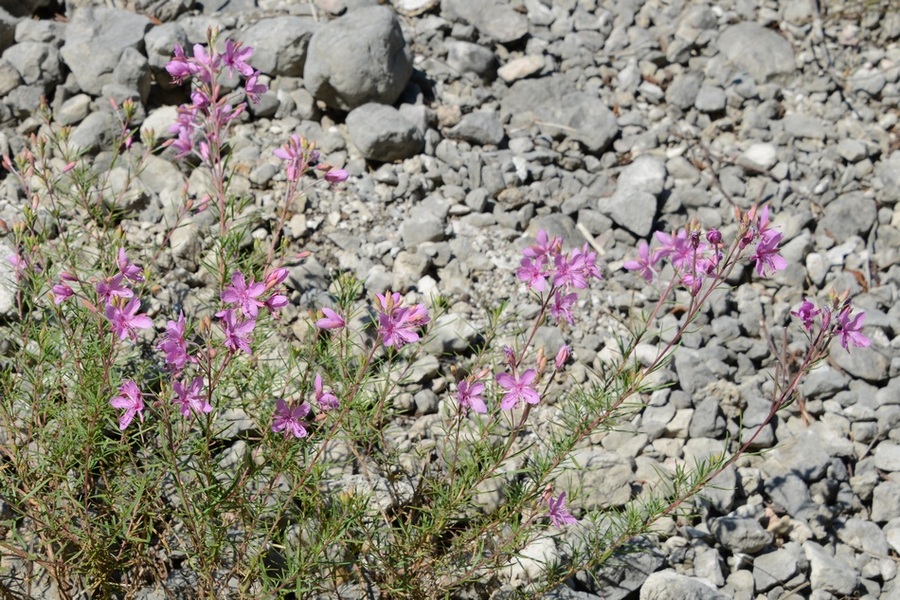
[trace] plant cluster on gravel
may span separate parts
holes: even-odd
[[[385,291],[367,299],[352,276],[339,276],[330,287],[333,303],[309,314],[304,341],[287,349],[279,341],[279,311],[288,304],[285,262],[306,259],[304,252],[290,257],[280,233],[294,202],[311,185],[341,185],[348,173],[330,167],[308,141],[293,134],[277,152],[289,182],[276,227],[268,238],[253,237],[242,215],[248,200],[230,190],[229,131],[232,123],[265,88],[248,62],[254,49],[209,33],[208,44],[176,49],[167,69],[177,83],[191,83],[191,103],[179,108],[174,139],[159,145],[151,134],[136,141],[130,103],[118,108],[123,123],[111,163],[98,169],[67,145],[68,128],[56,126],[49,115],[27,151],[3,160],[31,203],[20,222],[9,224],[16,251],[9,257],[18,283],[17,318],[0,374],[0,480],[2,548],[49,574],[63,597],[124,597],[178,569],[189,575],[198,597],[307,598],[371,588],[386,598],[485,598],[507,582],[506,594],[532,597],[623,552],[745,454],[776,412],[796,399],[800,378],[825,357],[835,340],[846,350],[870,344],[861,331],[866,316],[840,294],[821,306],[807,299],[792,312],[794,333],[774,336],[771,408],[766,419],[727,444],[728,451],[663,474],[622,509],[588,505],[570,474],[594,434],[613,429],[653,391],[667,384],[655,375],[674,355],[706,305],[731,284],[736,267],[749,264],[760,278],[787,267],[767,206],[736,213],[734,225],[704,231],[695,223],[640,244],[624,267],[652,285],[656,299],[649,312],[632,311],[618,323],[616,356],[579,385],[567,378],[572,350],[538,345],[537,333],[546,322],[579,327],[578,294],[603,285],[597,250],[541,232],[526,249],[508,285],[526,285],[540,309],[527,323],[509,306],[494,307],[476,345],[462,359],[436,366],[418,355],[444,309],[443,300]],[[118,226],[130,187],[148,156],[167,145],[207,177],[207,197],[200,203],[184,200],[163,238],[151,247],[132,248]],[[153,260],[187,218],[203,214],[219,227],[203,268],[220,293],[204,303],[161,305]],[[444,368],[455,385],[444,389],[438,436],[411,449],[391,443],[395,396],[416,386],[417,371]],[[130,180],[113,186],[108,174],[121,165]],[[548,542],[561,547],[562,560],[546,560]],[[549,422],[535,423],[536,406],[549,406]],[[244,83],[227,88],[220,83],[225,74]],[[499,494],[500,505],[484,501]]]

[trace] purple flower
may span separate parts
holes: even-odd
[[[287,162],[286,172],[289,180],[294,181],[304,174],[307,169],[318,160],[318,152],[311,149],[306,139],[292,133],[289,139],[287,145],[277,149],[274,152],[275,156]]]
[[[345,319],[338,313],[324,306],[321,310],[325,317],[318,320],[316,324],[319,329],[340,329],[346,326]]]
[[[539,258],[532,260],[528,258],[523,258],[520,262],[521,266],[516,272],[517,278],[525,282],[529,288],[537,292],[542,292],[546,287],[546,282],[545,275],[542,271],[543,263],[543,259]]]
[[[192,362],[196,362],[195,358],[188,356],[186,349],[186,342],[184,338],[185,330],[185,321],[183,313],[179,313],[178,321],[167,320],[165,335],[163,340],[158,344],[157,348],[166,354],[165,359],[166,364],[172,371],[176,373],[180,372],[188,361]]]
[[[563,368],[570,355],[570,350],[567,345],[563,345],[558,352],[556,356],[554,365],[556,370],[559,371]]]
[[[203,377],[197,376],[192,381],[187,388],[179,381],[175,381],[173,385],[176,396],[173,400],[174,403],[180,406],[180,412],[185,417],[189,417],[192,411],[197,414],[210,412],[214,409],[209,403],[205,395],[202,394],[203,386]]]
[[[264,282],[266,289],[270,289],[284,282],[289,275],[288,268],[280,267],[267,274],[264,279]]]
[[[339,407],[339,401],[333,393],[324,391],[321,375],[317,374],[314,381],[315,399],[323,410],[331,410]]]
[[[174,57],[170,62],[166,64],[165,68],[172,77],[174,82],[179,85],[187,78],[195,74],[199,73],[200,69],[196,64],[189,62],[184,53],[182,46],[176,43],[174,46]]]
[[[558,289],[554,296],[554,302],[549,306],[551,315],[555,317],[559,323],[564,317],[570,325],[574,325],[574,318],[570,310],[574,304],[578,297],[576,293],[563,294]]]
[[[552,524],[556,527],[560,527],[577,523],[577,519],[566,510],[565,503],[566,494],[564,491],[555,501],[552,497],[548,498],[548,504],[549,510],[548,515]]]
[[[249,47],[242,48],[240,42],[235,43],[233,40],[226,40],[225,47],[225,51],[221,58],[224,65],[230,76],[234,77],[235,70],[246,77],[252,76],[254,72],[253,68],[245,62],[254,52],[253,48]]]
[[[248,78],[245,83],[245,92],[250,100],[256,105],[259,101],[259,95],[268,91],[268,87],[266,85],[258,83],[258,79],[261,71],[255,71]]]
[[[135,382],[131,380],[125,380],[119,388],[119,395],[112,398],[110,401],[111,406],[118,409],[124,409],[125,413],[119,416],[119,424],[120,430],[125,430],[132,421],[136,414],[143,423],[143,412],[144,406],[142,398],[142,394]]]
[[[587,283],[585,273],[585,255],[578,253],[573,253],[572,256],[559,254],[554,257],[554,263],[555,271],[553,281],[554,286],[563,287],[567,289],[574,287],[578,289],[583,289],[587,287]]]
[[[640,240],[638,248],[638,259],[627,261],[623,265],[626,270],[635,271],[648,282],[652,281],[656,273],[654,266],[658,259],[656,253],[651,253],[649,249],[649,245],[645,240]]]
[[[266,291],[266,285],[262,282],[257,283],[251,278],[249,284],[245,282],[245,277],[240,271],[236,271],[232,277],[232,284],[224,289],[221,294],[221,299],[225,302],[238,305],[245,316],[255,319],[258,314],[258,308],[265,305],[264,303],[256,299]]]
[[[483,414],[487,412],[487,408],[483,398],[481,396],[485,389],[485,385],[480,382],[471,383],[467,380],[463,380],[458,383],[457,398],[459,405],[465,409],[470,409],[477,413]]]
[[[113,304],[108,304],[105,311],[105,315],[112,325],[114,332],[121,341],[128,337],[135,341],[136,337],[135,329],[147,329],[153,326],[152,320],[146,314],[137,314],[141,304],[139,298],[132,298],[124,308],[120,308]]]
[[[134,282],[143,282],[144,280],[142,268],[129,262],[124,248],[120,248],[118,251],[117,264],[121,274],[124,278]]]
[[[558,237],[554,237],[550,239],[546,231],[541,228],[536,237],[536,244],[529,247],[523,250],[523,255],[529,258],[536,259],[546,257],[551,258],[561,251],[562,240]]]
[[[269,313],[273,315],[283,308],[289,303],[289,299],[285,296],[281,294],[274,294],[267,298],[264,304]]]
[[[749,259],[756,263],[756,271],[759,276],[764,277],[768,276],[769,270],[774,271],[784,270],[787,266],[786,260],[778,254],[778,250],[777,246],[783,237],[781,233],[773,230],[768,230],[761,238],[756,247],[755,252]]]
[[[95,287],[98,296],[105,304],[109,304],[113,297],[132,298],[134,294],[132,290],[122,284],[124,276],[121,273],[102,281],[98,282]]]
[[[807,331],[811,330],[815,317],[821,313],[821,310],[816,309],[815,304],[807,299],[805,298],[798,310],[790,312],[792,315],[800,319],[804,327]]]
[[[521,400],[531,404],[538,404],[540,400],[539,394],[530,386],[536,377],[536,371],[533,369],[527,369],[519,379],[507,373],[500,373],[496,375],[496,380],[499,385],[507,391],[501,402],[501,410],[509,410],[517,406]]]
[[[840,337],[840,342],[841,346],[849,351],[849,345],[862,348],[870,345],[870,341],[861,331],[865,318],[865,312],[861,311],[852,317],[852,308],[849,305],[842,308],[837,317],[837,332]]]
[[[700,251],[691,246],[686,230],[682,230],[674,234],[668,234],[664,232],[656,232],[655,235],[661,245],[655,252],[654,263],[663,258],[670,257],[672,263],[675,268],[681,268],[685,263],[690,264],[692,255],[693,256]]]
[[[65,283],[60,283],[52,287],[52,292],[54,300],[54,304],[59,305],[74,295],[74,292],[70,286]]]
[[[325,173],[324,180],[333,185],[347,180],[349,176],[348,171],[341,169],[332,169]]]
[[[242,321],[238,321],[234,309],[227,309],[216,314],[222,319],[222,325],[225,336],[225,345],[232,353],[241,350],[248,354],[252,354],[249,337],[251,332],[254,330],[256,322],[253,318]]]
[[[406,344],[417,341],[419,336],[416,330],[430,321],[426,307],[421,304],[411,307],[401,307],[402,299],[400,293],[387,293],[386,295],[376,294],[381,309],[378,316],[379,321],[378,334],[385,346],[392,346],[399,348]]]
[[[278,399],[271,430],[274,432],[284,431],[284,436],[288,437],[292,434],[297,438],[304,438],[307,434],[306,424],[302,420],[309,412],[311,407],[308,403],[303,403],[298,406],[292,408],[284,399]]]

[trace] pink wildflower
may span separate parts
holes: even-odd
[[[110,405],[118,409],[124,409],[126,412],[119,416],[119,424],[120,430],[125,430],[137,414],[143,423],[144,418],[142,412],[144,408],[142,397],[142,393],[133,380],[125,380],[119,388],[119,395],[114,397],[110,401]]]
[[[255,283],[252,277],[247,284],[244,276],[239,270],[232,274],[232,284],[224,289],[221,294],[221,299],[225,302],[238,305],[245,316],[256,319],[258,312],[258,308],[264,306],[264,303],[256,299],[266,291],[266,286],[264,282]]]
[[[496,381],[501,387],[507,391],[501,402],[501,410],[509,410],[515,407],[522,401],[532,404],[538,404],[540,401],[540,395],[530,386],[536,377],[536,371],[533,369],[528,369],[518,378],[506,373],[500,373],[496,375]]]
[[[135,341],[136,335],[135,330],[151,328],[153,325],[152,321],[146,314],[137,314],[141,304],[139,298],[132,298],[124,308],[120,308],[114,304],[108,304],[105,311],[105,315],[112,325],[114,332],[121,341],[128,337]]]
[[[799,308],[795,311],[791,311],[791,314],[801,320],[804,327],[807,331],[811,330],[815,317],[821,313],[821,310],[815,308],[815,304],[804,297],[804,300]]]
[[[324,177],[325,181],[333,185],[340,183],[347,180],[349,176],[348,171],[341,169],[331,169],[326,173]]]
[[[132,298],[134,295],[132,290],[122,284],[124,275],[120,273],[97,283],[95,287],[98,296],[104,303],[109,304],[113,297]]]
[[[179,381],[175,381],[173,385],[176,396],[173,400],[174,403],[180,406],[180,412],[185,417],[189,417],[192,411],[197,414],[210,412],[214,409],[202,393],[203,387],[203,377],[197,376],[192,381],[187,388]]]
[[[245,92],[250,100],[256,105],[259,101],[259,95],[268,91],[268,87],[266,85],[258,83],[258,79],[260,75],[260,71],[256,71],[250,76],[249,76],[245,83]]]
[[[868,347],[871,342],[861,331],[865,318],[865,312],[861,311],[852,317],[852,308],[849,305],[842,308],[837,317],[837,332],[840,337],[840,343],[842,347],[849,351],[849,346],[852,345],[856,347]]]
[[[275,156],[287,162],[286,172],[287,176],[290,181],[295,181],[306,172],[306,170],[318,160],[318,152],[311,149],[307,141],[303,138],[293,133],[289,139],[287,145],[277,149],[274,152]]]
[[[297,438],[302,438],[307,436],[306,424],[302,420],[309,412],[311,407],[308,403],[303,403],[298,406],[292,408],[284,399],[278,399],[271,430],[276,433],[284,430],[284,436],[288,437],[292,434]]]
[[[655,253],[650,254],[649,245],[645,240],[640,240],[638,247],[638,259],[626,261],[623,266],[626,270],[635,271],[648,282],[652,281],[656,273],[655,266],[658,259]]]
[[[184,338],[185,332],[185,321],[183,313],[179,313],[178,321],[169,320],[166,325],[165,338],[156,346],[159,350],[165,353],[165,361],[167,365],[172,371],[176,373],[180,372],[188,361],[192,362],[196,362],[195,358],[188,356],[186,348],[186,342]]]
[[[118,251],[117,260],[117,265],[124,278],[134,282],[143,282],[144,280],[142,268],[129,262],[124,248],[120,248]]]
[[[541,258],[532,260],[528,258],[524,258],[520,261],[521,266],[516,272],[517,278],[526,283],[527,287],[537,292],[542,292],[546,287],[546,282],[545,275],[542,270],[543,263]]]
[[[552,524],[556,527],[573,524],[577,523],[577,519],[566,510],[565,505],[566,493],[562,491],[558,499],[548,498],[548,504],[549,510],[548,515]]]
[[[223,63],[230,76],[235,77],[234,72],[237,71],[245,77],[253,76],[254,70],[246,61],[254,52],[253,48],[249,47],[242,48],[240,42],[235,42],[231,40],[226,40],[224,53],[221,57]]]
[[[554,302],[549,306],[551,315],[555,317],[559,323],[564,317],[570,325],[574,325],[574,318],[571,313],[571,309],[578,297],[576,293],[564,294],[561,291],[557,290],[554,296]]]
[[[563,368],[570,355],[570,350],[567,345],[563,345],[558,352],[555,358],[554,365],[556,370],[559,371]]]
[[[338,313],[324,306],[321,310],[325,317],[318,320],[316,324],[319,329],[340,329],[346,326],[345,319]]]
[[[243,351],[248,354],[252,354],[249,336],[255,327],[256,321],[253,319],[249,319],[239,322],[233,309],[227,309],[216,314],[222,319],[221,325],[225,334],[225,346],[232,352]]]
[[[70,286],[65,283],[60,283],[52,287],[52,292],[54,300],[54,304],[59,305],[61,304],[74,295],[74,292]]]
[[[770,230],[762,236],[756,247],[755,252],[749,259],[757,263],[755,267],[758,275],[762,277],[768,276],[769,270],[774,271],[784,270],[787,266],[786,260],[778,254],[778,250],[777,246],[783,237],[781,233],[773,230]]]
[[[315,399],[323,410],[331,410],[339,407],[339,401],[333,393],[324,391],[321,375],[317,374],[314,381],[314,387]]]
[[[381,309],[378,316],[379,322],[378,333],[384,345],[399,348],[406,344],[417,341],[420,337],[415,330],[429,322],[429,318],[425,306],[421,304],[411,307],[401,307],[402,298],[399,293],[388,293],[384,295],[376,294]]]
[[[460,406],[464,409],[470,409],[477,413],[482,414],[487,413],[487,408],[483,398],[481,396],[485,389],[485,385],[480,382],[471,382],[468,380],[462,380],[457,385],[457,400]]]

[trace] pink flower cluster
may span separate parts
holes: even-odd
[[[200,43],[193,46],[193,57],[186,56],[184,50],[179,44],[175,44],[173,58],[165,67],[177,85],[191,79],[195,85],[191,95],[191,103],[179,107],[176,123],[170,127],[170,132],[177,134],[172,146],[178,151],[179,158],[189,155],[196,149],[205,162],[210,162],[210,149],[220,147],[223,140],[221,136],[227,124],[240,115],[246,108],[245,102],[232,107],[228,96],[224,96],[217,81],[219,75],[227,71],[232,78],[237,74],[245,78],[243,89],[247,97],[254,103],[259,102],[259,95],[266,92],[268,88],[259,82],[260,72],[255,70],[246,62],[254,52],[252,48],[242,47],[240,42],[226,41],[224,53],[215,51],[213,40],[210,40],[209,49]]]
[[[288,304],[288,298],[276,289],[287,277],[289,273],[286,268],[277,268],[270,273],[260,282],[255,282],[251,276],[249,283],[242,272],[233,272],[231,285],[225,288],[221,294],[221,300],[230,306],[216,313],[221,320],[221,325],[225,335],[225,346],[231,352],[242,351],[251,355],[250,336],[254,329],[260,308],[266,308],[271,315],[275,316],[279,310]],[[259,300],[264,294],[269,294],[264,300]]]
[[[315,165],[316,170],[324,172],[324,180],[333,186],[346,180],[349,176],[346,170],[333,168],[327,164],[317,164],[320,156],[313,143],[310,143],[307,139],[296,134],[291,134],[287,144],[275,150],[273,155],[286,162],[286,174],[289,181],[296,182]]]
[[[378,309],[378,323],[377,332],[379,340],[387,347],[399,348],[406,344],[412,343],[420,340],[417,330],[427,324],[430,320],[426,307],[421,303],[414,306],[403,306],[402,294],[388,292],[384,294],[376,294]]]
[[[652,252],[646,241],[640,241],[638,249],[638,258],[624,262],[624,268],[636,272],[649,282],[659,273],[659,263],[664,259],[668,259],[684,287],[696,295],[703,286],[704,281],[719,274],[724,258],[722,235],[717,229],[710,229],[704,237],[698,227],[690,226],[673,234],[659,231],[654,234],[659,244]],[[768,205],[757,214],[755,208],[743,217],[740,237],[737,241],[737,249],[742,252],[747,246],[755,243],[755,251],[748,259],[753,262],[758,276],[765,277],[788,266],[785,259],[779,255],[778,245],[784,237],[781,233],[771,228]]]
[[[821,332],[825,334],[825,344],[834,337],[838,337],[840,345],[849,352],[849,346],[862,348],[870,346],[871,340],[861,332],[865,319],[865,311],[854,312],[849,303],[843,302],[838,298],[832,298],[831,306],[816,307],[815,303],[805,298],[797,310],[791,311],[791,315],[799,319],[807,332],[811,332],[815,323],[819,322]]]
[[[545,230],[540,230],[537,235],[536,243],[523,251],[524,256],[516,273],[518,279],[524,282],[529,289],[541,294],[546,291],[553,301],[549,306],[550,313],[558,322],[564,319],[570,324],[574,324],[572,310],[578,294],[570,290],[587,288],[592,278],[601,279],[601,275],[596,264],[597,253],[589,251],[588,244],[566,253],[562,253],[562,239],[558,237],[550,238]]]

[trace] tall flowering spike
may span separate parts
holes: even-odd
[[[556,499],[548,498],[548,516],[552,524],[557,527],[563,527],[563,526],[577,523],[577,519],[566,510],[565,505],[566,493],[564,492]]]
[[[310,404],[304,403],[292,408],[284,399],[278,399],[271,428],[274,433],[283,432],[286,438],[292,435],[297,438],[302,438],[307,436],[306,424],[303,420],[311,410]]]
[[[838,313],[836,331],[840,338],[840,343],[842,347],[849,351],[849,345],[862,348],[870,346],[871,341],[861,332],[865,319],[865,311],[860,311],[854,316],[851,308],[848,304]]]
[[[132,298],[124,308],[120,308],[113,304],[108,304],[105,311],[105,315],[112,325],[114,332],[121,341],[127,337],[136,340],[136,330],[151,328],[153,325],[152,321],[147,315],[136,313],[140,309],[141,301],[137,298]]]
[[[517,378],[507,373],[500,373],[496,375],[496,380],[499,386],[508,391],[501,401],[501,410],[510,410],[514,408],[522,401],[532,404],[538,404],[540,401],[540,396],[531,386],[536,377],[536,371],[533,369],[528,369]]]
[[[119,424],[120,430],[125,430],[137,414],[142,422],[144,421],[143,412],[144,406],[141,391],[133,380],[125,380],[119,388],[119,394],[110,400],[110,405],[115,408],[125,410],[125,412],[119,416]]]
[[[457,386],[457,400],[461,408],[465,410],[470,409],[477,413],[482,414],[487,413],[487,408],[482,395],[485,389],[485,385],[479,381],[471,382],[467,379],[459,382]]]

